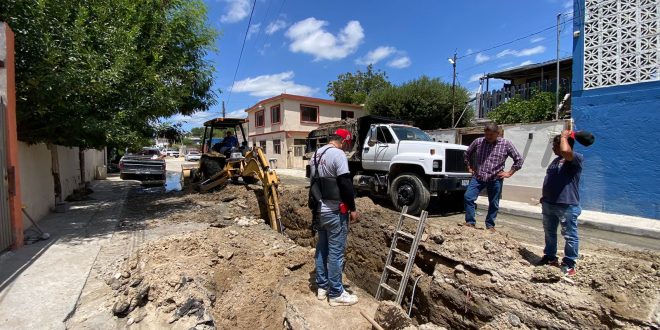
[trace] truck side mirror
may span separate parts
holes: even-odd
[[[376,127],[373,127],[373,125],[370,129],[370,133],[368,143],[367,143],[369,147],[373,147],[377,142],[377,134]]]

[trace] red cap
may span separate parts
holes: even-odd
[[[348,130],[339,128],[335,132],[335,134],[340,136],[341,138],[342,136],[343,141],[348,141],[352,140],[352,138],[351,134]]]

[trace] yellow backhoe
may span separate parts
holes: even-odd
[[[268,215],[268,219],[273,230],[281,233],[283,229],[280,216],[278,187],[280,180],[275,171],[271,169],[263,151],[260,147],[254,146],[250,150],[247,146],[247,141],[243,124],[247,123],[246,119],[226,118],[217,118],[204,123],[205,131],[202,140],[202,155],[198,166],[183,165],[183,174],[184,182],[191,183],[196,190],[203,192],[222,188],[231,181],[236,183],[240,180],[247,184],[261,182]],[[242,140],[237,146],[229,145],[216,135],[225,135],[228,130],[232,131],[238,141]]]

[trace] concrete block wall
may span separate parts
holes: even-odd
[[[55,207],[55,195],[54,180],[52,174],[52,163],[51,152],[44,143],[31,145],[23,142],[19,142],[20,185],[22,193],[22,203],[27,206],[28,213],[37,221],[47,215]],[[63,199],[72,194],[74,189],[78,188],[80,184],[79,155],[78,148],[56,146],[58,154],[60,177]],[[95,178],[96,167],[105,164],[105,150],[85,150],[85,163],[86,169],[85,178],[87,182]],[[31,226],[28,220],[24,218],[24,229]]]
[[[51,153],[45,144],[38,144],[30,145],[24,142],[19,142],[19,162],[21,179],[20,183],[22,194],[22,204],[25,205],[28,213],[35,220],[40,219],[48,214],[55,204],[54,183],[52,173],[52,168]],[[23,222],[25,228],[29,228],[31,224],[28,219],[24,217]]]

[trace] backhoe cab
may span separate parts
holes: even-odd
[[[262,149],[256,146],[249,150],[243,124],[247,123],[247,119],[227,118],[217,118],[204,123],[205,129],[202,141],[202,154],[198,168],[183,166],[183,172],[184,182],[191,183],[196,190],[203,192],[221,188],[231,181],[236,183],[240,180],[247,184],[261,182],[269,221],[272,229],[282,233],[283,228],[280,219],[278,186],[280,181],[275,171],[271,169]],[[224,140],[214,137],[219,130],[224,137],[227,131],[231,131],[238,141],[229,144]]]

